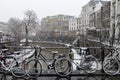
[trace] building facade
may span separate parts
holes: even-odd
[[[77,17],[79,18],[74,18],[70,20],[69,21],[69,31],[80,31],[81,29],[81,17]]]
[[[101,40],[105,39],[104,40],[107,38],[108,39],[110,27],[110,1],[101,1],[103,2],[98,2],[93,8],[90,13],[89,20],[90,28],[88,30],[88,35],[95,38],[99,38]]]
[[[81,17],[78,17],[77,20],[77,30],[81,32],[82,28],[81,23],[82,25],[81,21]]]
[[[104,5],[99,1],[98,3],[94,5],[94,8],[93,6],[90,12],[89,19],[89,23],[88,36],[90,38],[96,38],[101,37],[99,35],[99,31],[101,28],[102,27],[101,22],[101,7]]]
[[[69,27],[69,21],[70,19],[74,19],[74,16],[64,15],[57,15],[53,16],[49,16],[45,18],[44,17],[41,21],[41,30],[48,31],[68,31]]]
[[[7,24],[8,23],[0,22],[0,32],[7,33],[8,33],[8,29]]]
[[[116,39],[120,39],[120,0],[111,0],[111,18],[110,16],[111,20],[111,25],[110,23],[111,28],[110,37]]]
[[[75,18],[71,19],[69,21],[69,31],[76,31],[77,29],[77,19]]]
[[[103,37],[105,40],[109,39],[110,35],[110,15],[111,11],[110,10],[111,2],[109,0],[106,4],[101,7],[101,24],[102,28],[103,32],[102,30],[103,36]]]
[[[89,20],[89,16],[95,5],[96,4],[100,1],[98,0],[90,0],[90,2],[84,6],[82,7],[81,16],[81,23],[83,24],[81,24],[83,32],[84,34],[86,31],[90,26],[88,25],[90,25]]]
[[[95,5],[94,6],[91,10],[89,16],[89,28],[100,28],[101,26],[101,11],[102,3],[100,2]]]
[[[101,8],[101,15],[102,23],[102,27],[106,29],[109,28],[110,28],[110,11],[111,13],[110,9],[111,3],[110,1],[108,2],[103,6]]]

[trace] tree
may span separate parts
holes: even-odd
[[[21,34],[22,30],[22,21],[16,18],[10,18],[8,22],[8,24],[9,32],[13,35],[15,40],[18,41],[20,41],[22,33]]]
[[[23,24],[25,28],[26,38],[26,45],[28,45],[28,40],[29,30],[33,27],[35,27],[38,22],[37,16],[36,15],[34,11],[32,10],[27,10],[25,13],[25,18],[24,16]]]

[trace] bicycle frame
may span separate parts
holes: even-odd
[[[52,69],[54,67],[52,66],[53,64],[54,61],[55,63],[55,59],[51,61],[53,62],[50,63],[48,61],[44,56],[44,55],[41,54],[41,49],[42,51],[41,47],[38,55],[38,60],[40,60],[44,61],[44,62],[47,66],[48,69]]]
[[[82,55],[79,54],[76,49],[74,49],[71,45],[67,45],[67,46],[72,53],[73,51],[74,56],[74,60],[70,59],[71,60],[69,61],[73,63],[73,67],[74,65],[77,69],[77,67],[82,70],[84,70],[86,69],[82,66],[84,66],[84,62],[88,56],[90,59],[90,57],[95,59],[96,61],[97,59],[93,57],[95,56],[90,55],[89,56],[84,54],[87,54],[87,50],[86,49],[88,48],[82,47],[80,48],[81,52],[80,52]],[[90,65],[89,63],[88,66]],[[77,56],[77,60],[76,58]]]
[[[104,58],[117,58],[119,61],[120,59],[118,58],[120,54],[119,55],[118,49],[120,48],[114,48],[116,49],[112,49],[110,52],[110,54],[109,54]]]
[[[120,63],[119,54],[120,56],[119,51],[119,47],[112,47],[112,49],[109,54],[105,57],[103,65],[103,70],[109,75],[115,75],[119,73],[120,69]],[[112,70],[114,71],[111,71]]]
[[[13,58],[16,62],[16,59],[12,57],[3,57],[0,59],[4,61],[0,61],[0,63],[4,70],[9,71],[11,70],[14,64],[14,61],[11,61],[13,62],[9,64],[11,65],[7,67],[4,62],[7,58]]]
[[[84,60],[87,58],[83,57],[80,59],[73,59],[75,60],[79,60],[80,63],[76,62],[74,62],[74,61],[70,59],[70,63],[71,62],[74,64],[80,69],[84,70],[84,68],[82,66],[84,62]]]

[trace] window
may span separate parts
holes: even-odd
[[[112,17],[115,16],[115,7],[116,9],[115,3],[112,8]]]
[[[118,14],[120,14],[120,3],[118,3],[118,8],[117,11],[118,9]]]

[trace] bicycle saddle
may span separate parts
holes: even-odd
[[[62,58],[65,57],[65,54],[58,54],[58,58]]]
[[[19,55],[20,53],[20,51],[16,51],[12,53],[15,54]]]
[[[4,53],[8,51],[8,49],[2,49],[3,54]]]

